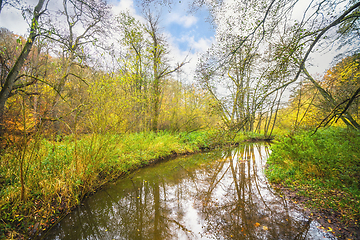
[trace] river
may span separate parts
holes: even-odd
[[[103,189],[87,199],[77,208],[51,229],[44,239],[118,239],[131,240],[154,239],[158,240],[167,239],[274,239],[334,239],[331,234],[318,229],[319,224],[307,216],[305,212],[289,200],[270,187],[264,174],[264,170],[269,152],[267,144],[252,143],[241,145],[234,149],[214,151],[179,157],[169,160],[141,169]]]

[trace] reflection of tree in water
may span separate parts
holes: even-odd
[[[55,235],[62,239],[184,239],[303,239],[310,223],[296,217],[289,209],[286,201],[275,195],[266,183],[266,179],[262,173],[268,152],[264,146],[252,144],[241,146],[234,150],[223,152],[215,152],[199,154],[162,163],[154,167],[141,170],[139,174],[134,174],[115,185],[90,197],[83,207],[73,213],[62,224],[58,232],[47,239],[55,239]],[[67,233],[68,228],[73,230]]]
[[[72,213],[70,217],[63,222],[61,227],[58,232],[53,235],[49,234],[46,239],[55,239],[55,235],[62,239],[177,239],[171,230],[171,226],[179,223],[174,219],[169,218],[170,211],[167,206],[166,191],[166,185],[160,177],[157,181],[140,181],[136,180],[127,182],[127,188],[126,190],[116,194],[110,189],[100,192],[103,196],[90,199],[85,202],[83,206]],[[69,228],[73,229],[69,233]]]
[[[176,221],[168,217],[171,211],[167,206],[166,195],[166,185],[160,178],[160,181],[150,182],[140,181],[133,181],[133,190],[120,199],[113,199],[119,204],[116,208],[115,206],[116,212],[112,217],[116,220],[114,225],[107,226],[117,231],[116,235],[121,237],[121,239],[174,239],[173,233],[170,230],[172,224],[176,223]]]
[[[299,219],[295,220],[290,216],[288,208],[285,201],[280,198],[275,197],[267,185],[264,179],[259,178],[259,171],[262,171],[263,159],[261,148],[259,145],[245,145],[233,150],[225,153],[226,162],[217,162],[215,166],[211,169],[207,169],[208,174],[204,174],[203,187],[199,190],[197,198],[201,204],[197,204],[204,220],[204,234],[215,239],[301,239],[306,237],[306,232],[310,226],[310,222]],[[268,155],[268,149],[265,147],[265,154]],[[257,152],[259,156],[255,156]]]

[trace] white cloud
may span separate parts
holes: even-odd
[[[22,35],[26,34],[29,27],[27,23],[22,16],[20,11],[14,8],[10,7],[6,7],[1,11],[0,18],[0,27],[3,27],[8,29],[14,33],[17,34]]]
[[[111,4],[112,8],[111,9],[112,13],[114,16],[118,16],[121,13],[128,12],[130,16],[134,17],[134,18],[142,23],[145,23],[146,21],[143,16],[138,14],[134,5],[134,1],[132,0],[121,0],[115,4]]]
[[[182,26],[186,28],[188,28],[192,26],[197,23],[198,19],[194,16],[190,15],[181,15],[177,13],[171,13],[167,19],[168,24],[173,23],[175,23]]]
[[[180,38],[182,39],[177,40],[180,42],[184,42],[187,43],[188,46],[191,46],[191,49],[196,52],[199,53],[203,53],[210,48],[214,41],[214,38],[201,38],[196,41],[194,37],[195,36],[184,36]]]
[[[193,47],[195,51],[203,53],[210,48],[213,42],[213,39],[207,39],[201,38],[197,41],[194,40],[194,38],[193,36],[190,40],[190,46],[194,46]]]
[[[112,10],[113,14],[117,15],[118,14],[122,12],[127,11],[133,16],[136,15],[136,11],[134,7],[134,3],[133,0],[122,0],[118,2],[117,5],[113,5]]]

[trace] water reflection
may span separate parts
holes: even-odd
[[[256,144],[247,144],[231,150],[197,154],[191,156],[179,158],[143,169],[110,187],[97,193],[84,202],[84,206],[79,208],[69,215],[47,235],[45,239],[176,239],[320,239],[332,238],[329,234],[323,233],[316,228],[316,223],[306,217],[292,205],[277,194],[269,186],[263,173],[263,169],[269,152],[267,146]]]

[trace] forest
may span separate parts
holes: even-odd
[[[272,151],[266,172],[270,183],[283,186],[315,199],[310,207],[334,209],[336,217],[360,232],[360,118],[360,54],[359,50],[360,2],[352,0],[310,1],[288,0],[188,1],[190,14],[205,8],[209,13],[209,20],[216,32],[211,46],[199,56],[193,76],[187,76],[185,69],[192,63],[187,56],[177,62],[172,59],[170,43],[162,24],[161,11],[171,11],[172,1],[159,0],[135,1],[139,15],[126,11],[114,14],[113,5],[104,0],[38,0],[34,1],[12,0],[0,0],[0,15],[11,8],[20,11],[28,24],[27,34],[19,35],[4,27],[0,27],[0,219],[0,239],[24,239],[37,236],[59,221],[85,198],[105,185],[139,168],[166,157],[237,145],[245,141],[272,141]],[[315,53],[336,52],[331,59],[331,66],[322,73],[314,73],[314,65],[320,60]],[[349,239],[360,235],[346,235]]]

